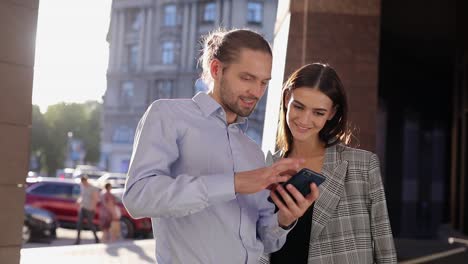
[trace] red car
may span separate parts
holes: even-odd
[[[79,204],[76,202],[80,194],[80,187],[79,180],[52,178],[41,177],[35,178],[33,182],[29,182],[26,191],[26,204],[53,212],[56,216],[61,227],[75,228],[78,220],[78,214]],[[121,199],[123,193],[123,189],[116,189],[111,191],[117,199],[117,205],[120,207],[122,216],[120,220],[121,224],[122,238],[131,238],[141,236],[149,238],[152,234],[151,218],[133,219],[122,204]],[[98,227],[99,221],[99,209],[100,203],[97,208],[93,223]]]

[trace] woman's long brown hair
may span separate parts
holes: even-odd
[[[345,90],[340,79],[334,69],[327,64],[313,63],[304,66],[298,69],[293,73],[289,77],[282,89],[282,96],[280,108],[280,116],[276,143],[278,149],[282,151],[286,157],[292,148],[293,138],[286,119],[287,107],[286,96],[295,89],[303,87],[313,89],[317,89],[326,95],[332,100],[336,113],[332,119],[327,121],[325,125],[319,133],[320,140],[325,143],[325,148],[340,143],[348,143],[351,135],[347,123],[348,107]]]

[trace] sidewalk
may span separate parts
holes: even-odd
[[[432,264],[464,264],[468,263],[468,251],[465,245],[457,243],[458,244],[450,244],[446,241],[440,240],[395,239],[395,245],[397,250],[398,262],[402,264],[415,264],[419,263]]]
[[[21,249],[21,264],[43,263],[52,264],[88,264],[101,263],[105,264],[109,263],[114,264],[125,263],[156,263],[155,258],[155,239],[147,239],[145,240],[125,240],[120,242],[109,244],[93,244],[58,246],[33,248],[25,248]],[[420,263],[455,264],[462,264],[468,263],[468,250],[462,244],[449,244],[444,240],[395,239],[399,263],[412,264]],[[441,254],[446,256],[434,257]]]
[[[103,264],[109,263],[113,264],[126,263],[156,263],[155,258],[155,240],[152,239],[134,241],[130,240],[107,244],[94,244],[78,245],[62,246],[38,248],[27,248],[21,249],[21,255],[20,264],[42,263],[53,264],[92,264],[96,263]]]

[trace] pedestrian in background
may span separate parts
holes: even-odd
[[[121,208],[116,205],[114,208],[113,218],[110,227],[110,231],[109,229],[110,234],[111,242],[113,242],[117,240],[121,237],[121,226],[120,222],[121,214]]]
[[[111,192],[112,187],[110,183],[106,183],[100,197],[101,206],[99,212],[99,218],[100,228],[103,233],[102,238],[102,242],[112,242],[117,241],[120,230],[119,225],[120,215],[120,209],[116,203],[116,199]]]
[[[96,244],[100,242],[96,233],[96,227],[93,221],[96,210],[97,205],[99,198],[99,189],[91,185],[88,181],[87,175],[82,175],[80,179],[81,180],[80,189],[80,196],[77,201],[79,204],[78,220],[77,227],[77,236],[75,244],[81,244],[80,233],[82,229],[83,221],[86,219],[88,225],[94,235]]]

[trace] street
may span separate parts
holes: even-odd
[[[51,243],[26,243],[21,250],[21,264],[40,263],[46,263],[51,264],[55,263],[66,264],[78,263],[82,264],[101,263],[156,263],[155,258],[155,239],[135,240],[126,239],[111,243],[94,243],[94,238],[91,231],[86,230],[81,232],[81,245],[73,245],[76,237],[76,230],[59,228],[57,230],[57,238]],[[98,231],[99,238],[103,234]]]
[[[59,246],[72,245],[75,241],[77,232],[73,229],[57,228],[57,238],[50,243],[45,243],[47,242],[42,243],[36,242],[27,243],[23,245],[23,248],[33,248],[44,247]],[[94,244],[94,237],[91,231],[85,230],[81,230],[81,244],[85,245],[86,244]],[[103,232],[98,231],[98,237],[101,238]]]

